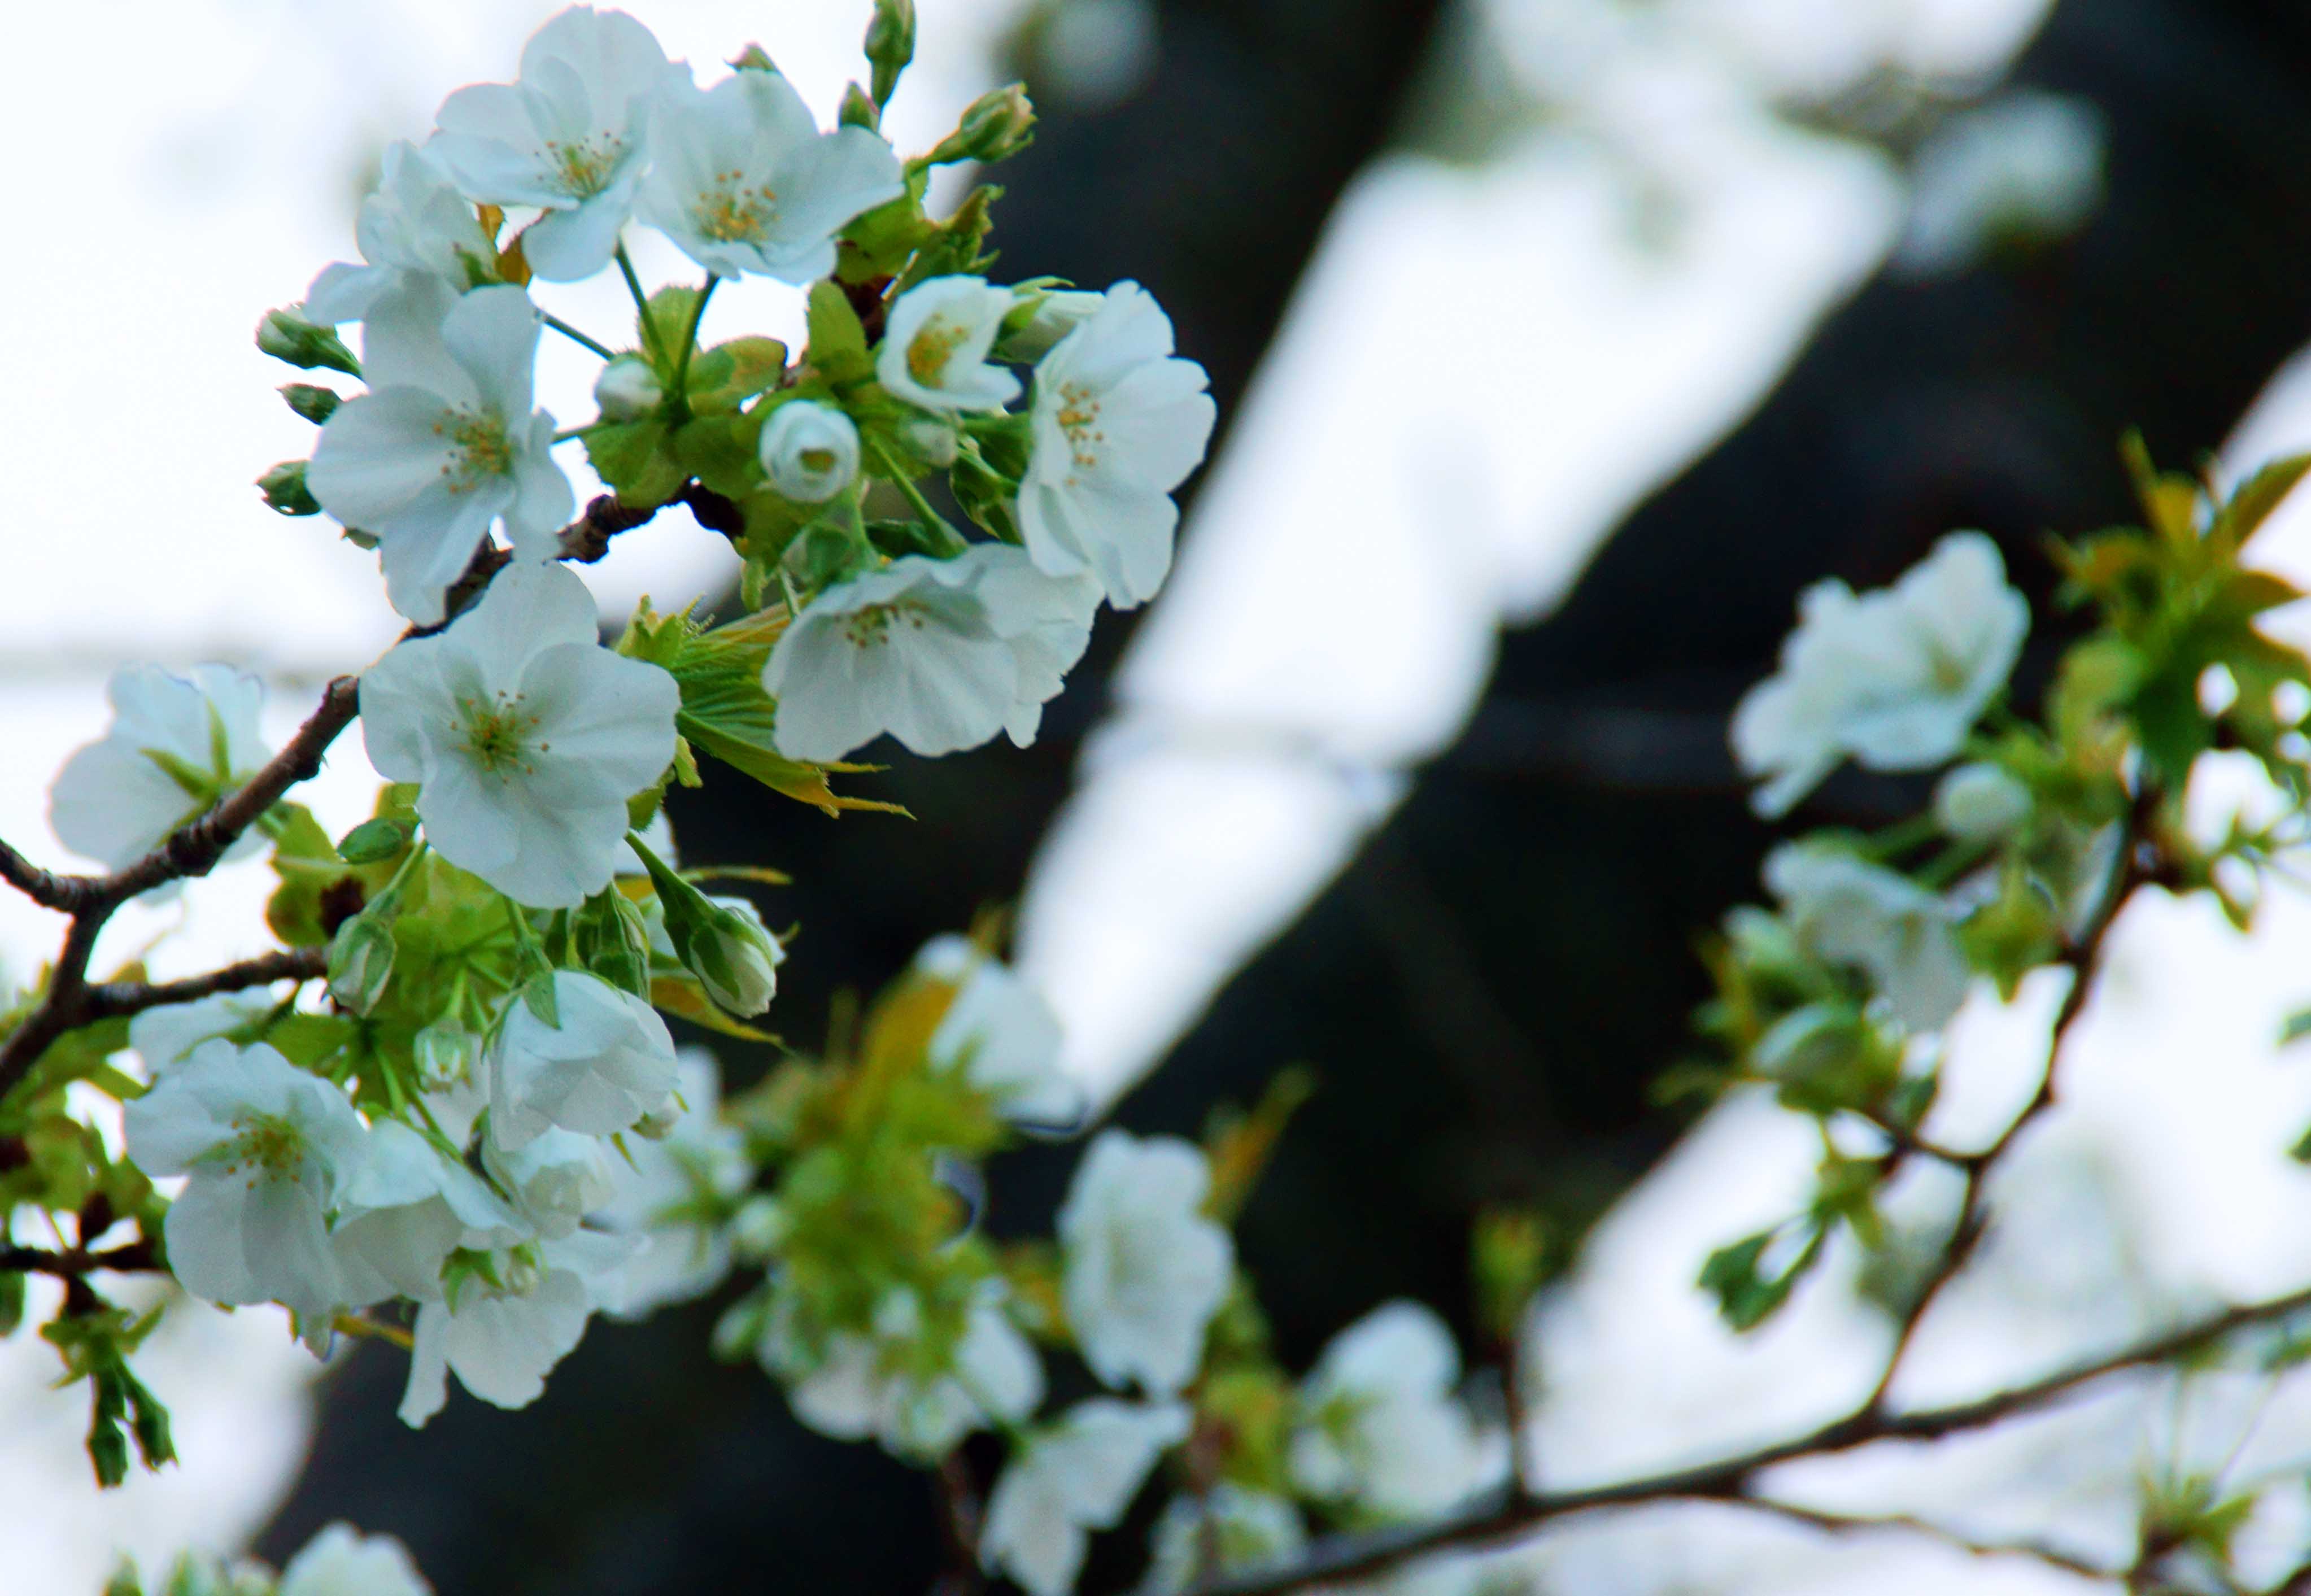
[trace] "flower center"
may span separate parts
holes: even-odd
[[[903,598],[890,603],[868,606],[842,618],[842,633],[855,648],[867,649],[885,644],[894,625],[905,625],[920,632],[926,627],[928,612],[920,604]]]
[[[822,475],[833,472],[837,464],[835,451],[824,448],[806,448],[798,452],[798,460],[804,470],[816,475]]]
[[[610,174],[626,151],[624,142],[606,133],[597,133],[583,139],[570,141],[549,140],[545,147],[553,167],[552,181],[570,198],[583,201],[599,194],[606,185]]]
[[[1073,464],[1080,470],[1095,469],[1099,460],[1098,446],[1104,443],[1104,432],[1098,425],[1102,407],[1098,397],[1083,383],[1069,381],[1060,386],[1056,420],[1068,441]]]
[[[536,768],[527,756],[532,752],[531,737],[540,722],[537,715],[523,712],[523,694],[501,693],[493,702],[476,698],[459,701],[464,719],[465,743],[469,753],[484,772],[503,776],[517,771],[534,775]],[[550,745],[541,742],[535,744],[535,752],[547,752]]]
[[[267,1177],[294,1178],[301,1173],[306,1148],[305,1139],[297,1127],[287,1120],[246,1109],[228,1121],[236,1137],[219,1150],[224,1173],[231,1175],[248,1169],[250,1187]]]
[[[484,480],[510,475],[513,467],[513,447],[503,421],[493,414],[458,407],[433,426],[434,433],[449,440],[452,457],[442,465],[441,475],[450,479],[447,484],[451,493],[467,492]]]
[[[693,219],[702,236],[715,241],[762,242],[777,215],[777,192],[766,183],[750,188],[745,185],[743,172],[734,170],[717,174],[711,188],[701,194],[693,209]]]
[[[915,382],[927,388],[939,387],[946,374],[946,368],[969,335],[968,329],[935,315],[927,321],[910,342],[906,353],[906,369]]]

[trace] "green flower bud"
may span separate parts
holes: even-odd
[[[678,1106],[670,1102],[662,1107],[644,1115],[632,1128],[633,1133],[646,1140],[663,1141],[670,1136],[679,1121],[681,1115]]]
[[[354,826],[336,844],[339,856],[350,864],[365,865],[384,861],[401,852],[413,840],[415,829],[410,821],[390,816],[377,816]]]
[[[418,1032],[413,1049],[420,1076],[428,1089],[441,1090],[472,1079],[481,1053],[481,1038],[455,1021],[446,1018],[434,1021]]]
[[[620,355],[607,364],[595,384],[594,396],[600,414],[605,420],[622,423],[641,420],[655,413],[664,400],[663,386],[650,362],[636,355]]]
[[[311,384],[292,383],[283,386],[279,390],[292,412],[317,425],[325,424],[342,401],[334,389]]]
[[[776,65],[758,43],[750,43],[729,64],[734,70],[753,70],[777,72]]]
[[[915,55],[916,17],[913,0],[877,0],[864,39],[863,52],[870,64],[873,100],[877,107],[887,104],[903,71]]]
[[[383,900],[341,925],[331,943],[327,964],[327,984],[332,997],[344,1007],[358,1015],[368,1016],[382,999],[392,974],[396,954],[388,903]]]
[[[758,1264],[768,1260],[785,1242],[793,1230],[793,1218],[787,1208],[769,1194],[757,1194],[747,1199],[732,1217],[728,1234],[735,1256],[746,1263]]]
[[[307,485],[308,462],[301,459],[278,463],[256,481],[266,505],[280,514],[294,517],[310,516],[320,513],[321,507]]]
[[[572,916],[571,922],[571,950],[582,967],[614,986],[646,999],[651,979],[649,929],[642,911],[614,885],[587,900]]]
[[[359,377],[361,363],[333,330],[317,325],[305,318],[299,307],[269,310],[260,322],[255,338],[261,352],[301,369],[327,368]]]
[[[965,110],[956,131],[943,140],[923,160],[929,164],[946,164],[967,161],[992,163],[1009,158],[1032,144],[1036,115],[1022,83],[1014,83],[984,94]]]
[[[879,131],[879,110],[874,100],[856,82],[848,84],[838,109],[838,125],[842,126],[859,126],[870,131]]]
[[[776,993],[776,969],[784,952],[764,927],[753,905],[740,898],[711,898],[667,867],[636,838],[629,838],[652,877],[664,912],[666,930],[681,963],[697,977],[713,1001],[733,1014],[748,1017],[764,1011]]]

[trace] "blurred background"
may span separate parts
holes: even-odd
[[[1953,527],[1989,530],[2039,613],[2025,689],[2062,633],[2042,537],[2130,517],[2115,440],[2138,425],[2161,461],[2231,473],[2310,440],[2311,110],[2311,16],[2283,0],[924,0],[920,54],[886,125],[903,149],[927,147],[981,89],[1022,76],[1044,118],[996,214],[1007,269],[1147,283],[1212,376],[1225,429],[1190,501],[1175,580],[1148,611],[1106,616],[1034,749],[897,763],[859,789],[920,818],[824,817],[723,785],[673,807],[686,858],[773,863],[796,876],[764,908],[803,927],[778,999],[788,1036],[815,1039],[837,990],[871,989],[987,904],[1016,905],[1018,955],[1066,1020],[1070,1062],[1131,1127],[1189,1132],[1297,1062],[1318,1082],[1240,1231],[1289,1363],[1386,1296],[1417,1295],[1467,1328],[1469,1222],[1487,1202],[1543,1209],[1557,1269],[1522,1350],[1539,1404],[1527,1447],[1548,1483],[1579,1484],[1776,1435],[1844,1410],[1870,1384],[1888,1330],[1852,1257],[1754,1338],[1723,1334],[1690,1284],[1702,1256],[1798,1201],[1818,1148],[1770,1103],[1735,1097],[1695,1123],[1651,1088],[1686,1051],[1703,933],[1755,886],[1764,848],[1724,746],[1729,708],[1770,663],[1809,580],[1888,581]],[[12,472],[0,608],[0,835],[53,864],[45,787],[67,751],[102,729],[104,678],[121,661],[230,659],[266,676],[284,733],[327,676],[371,658],[397,631],[367,556],[259,504],[250,479],[310,445],[249,329],[337,257],[385,141],[423,135],[449,89],[506,76],[548,0],[92,0],[22,11],[0,65],[0,125],[14,154],[0,427]],[[318,1371],[274,1313],[185,1306],[153,1346],[151,1381],[177,1408],[184,1467],[98,1498],[78,1451],[85,1414],[37,1341],[0,1347],[0,1563],[11,1589],[93,1592],[118,1554],[250,1544],[277,1559],[333,1517],[403,1537],[443,1594],[927,1589],[939,1557],[929,1485],[871,1451],[803,1433],[759,1374],[703,1358],[713,1305],[591,1331],[535,1408],[509,1416],[461,1397],[422,1434],[394,1420],[402,1354],[368,1346]],[[1954,1396],[2123,1342],[2193,1306],[2311,1277],[2311,1184],[2283,1156],[2311,1115],[2311,1079],[2278,1050],[2279,1020],[2311,993],[2311,905],[2275,894],[2254,938],[2153,894],[2121,924],[2106,991],[2078,1032],[2066,1106],[2019,1156],[2001,1227],[1923,1341],[1913,1400]],[[1868,1452],[1788,1481],[1821,1504],[1934,1513],[1983,1536],[2043,1529],[2117,1557],[2148,1473],[2311,1458],[2311,1392],[2116,1381],[2071,1408],[1969,1443]],[[2054,1591],[2089,1586],[1896,1533],[1842,1540],[1698,1506],[1579,1520],[1465,1576],[1531,1592]],[[638,0],[631,8],[702,71],[758,39],[825,118],[857,62],[868,0]],[[2010,1007],[1980,993],[1958,1025],[1937,1133],[1961,1141],[2009,1110],[2058,992],[2028,986]],[[253,868],[117,922],[104,954],[179,973],[253,946],[267,876]],[[728,584],[728,545],[674,511],[588,571],[609,616]],[[1073,1157],[1062,1150],[999,1168],[990,1222],[1006,1232],[1046,1225]],[[1845,774],[1799,818],[1871,823],[1917,807],[1924,786]],[[763,283],[717,296],[709,336],[798,327],[795,295]],[[314,789],[333,827],[364,814],[376,781],[349,741]],[[0,961],[25,973],[54,948],[54,917],[0,900]],[[586,414],[585,361],[549,344],[544,403]],[[2272,531],[2266,560],[2311,578],[2311,512]],[[607,283],[553,294],[580,326],[624,325]],[[2275,1559],[2311,1533],[2311,1500],[2255,1518]],[[1101,1552],[1087,1591],[1137,1577],[1130,1529]],[[639,237],[645,276],[678,274],[670,247]],[[1923,1225],[1948,1194],[1918,1188],[1895,1206]]]

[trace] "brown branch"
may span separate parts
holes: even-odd
[[[969,1465],[959,1447],[949,1451],[937,1465],[933,1476],[938,1498],[939,1525],[948,1566],[933,1586],[934,1596],[973,1596],[986,1586],[978,1553],[984,1509]]]
[[[1420,1526],[1322,1542],[1295,1563],[1200,1585],[1193,1596],[1276,1596],[1314,1583],[1333,1583],[1367,1576],[1422,1556],[1449,1548],[1479,1548],[1512,1540],[1544,1522],[1575,1513],[1663,1502],[1715,1502],[1783,1512],[1785,1505],[1751,1494],[1756,1477],[1782,1463],[1836,1454],[1886,1441],[1931,1441],[1985,1427],[2036,1409],[2095,1380],[2137,1367],[2166,1363],[2209,1347],[2236,1331],[2311,1311],[2311,1287],[2289,1295],[2230,1309],[2196,1324],[1969,1402],[1891,1415],[1867,1406],[1805,1435],[1726,1460],[1613,1485],[1517,1499],[1510,1489],[1492,1492],[1459,1514]]]
[[[2119,1577],[2121,1572],[2106,1568],[2038,1541],[1986,1542],[1975,1540],[1950,1528],[1912,1514],[1845,1514],[1813,1509],[1775,1498],[1750,1495],[1740,1499],[1740,1505],[1829,1532],[1842,1534],[1883,1531],[1926,1537],[1974,1557],[2026,1557],[2069,1573],[2102,1582]]]
[[[0,1273],[38,1273],[71,1280],[96,1271],[125,1272],[157,1272],[166,1268],[159,1260],[159,1250],[151,1240],[143,1240],[95,1252],[72,1247],[60,1252],[29,1246],[0,1247]]]
[[[92,1017],[87,969],[98,936],[116,909],[138,894],[170,881],[206,875],[233,844],[292,786],[317,774],[326,751],[358,712],[358,680],[347,676],[330,682],[319,705],[285,746],[243,786],[205,814],[181,825],[144,858],[109,876],[50,878],[73,918],[47,988],[39,1003],[0,1044],[0,1101],[4,1101],[57,1038]]]
[[[2037,1086],[2031,1099],[1987,1147],[1972,1154],[1934,1153],[1963,1173],[1961,1198],[1949,1237],[1897,1328],[1894,1341],[1863,1411],[1882,1411],[1931,1310],[1971,1259],[1990,1223],[1985,1194],[1992,1172],[2015,1145],[2024,1130],[2055,1105],[2061,1058],[2070,1033],[2084,1011],[2102,964],[2110,931],[2133,894],[2150,876],[2138,855],[2157,801],[2156,791],[2147,781],[2139,788],[2121,828],[2115,858],[2090,920],[2068,943],[2057,963],[2070,969],[2073,978],[2054,1020]]]
[[[132,1015],[154,1007],[190,1002],[214,995],[266,985],[283,980],[302,981],[318,978],[326,972],[327,950],[320,946],[286,949],[249,959],[199,976],[162,983],[123,982],[92,984],[86,989],[83,1014],[90,1020]]]
[[[0,842],[0,877],[41,904],[73,916],[42,1001],[0,1043],[0,1102],[20,1085],[44,1052],[67,1031],[92,1020],[284,979],[308,979],[320,972],[321,950],[296,950],[254,960],[188,981],[148,987],[136,982],[91,986],[86,973],[98,936],[116,909],[136,895],[167,883],[207,875],[238,840],[295,785],[318,774],[325,752],[358,714],[359,678],[343,676],[328,684],[320,704],[288,744],[245,785],[205,814],[179,827],[145,856],[110,876],[61,876],[38,868]],[[561,558],[589,563],[602,558],[614,536],[651,519],[657,510],[631,510],[603,494],[558,536]],[[447,598],[447,617],[440,626],[409,629],[405,638],[439,632],[473,602],[512,556],[486,539]]]

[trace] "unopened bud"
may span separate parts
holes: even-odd
[[[573,953],[584,968],[613,985],[639,997],[648,997],[650,980],[650,938],[648,924],[641,908],[613,885],[586,901],[571,918],[570,929]]]
[[[758,43],[750,43],[729,64],[734,70],[754,70],[774,72],[778,71],[773,61]]]
[[[990,164],[1009,158],[1032,144],[1036,115],[1022,83],[1014,83],[984,94],[965,110],[956,131],[936,146],[927,159],[930,164],[946,164],[968,160]]]
[[[666,931],[682,964],[697,977],[712,1000],[729,1012],[744,1016],[763,1013],[775,995],[777,969],[784,952],[764,927],[752,903],[738,898],[711,898],[667,868],[652,852],[635,846],[650,875],[663,910]]]
[[[388,919],[377,911],[381,905],[374,905],[341,926],[330,946],[327,964],[327,985],[332,996],[344,1008],[365,1016],[380,1002],[391,977],[396,955],[395,941]]]
[[[870,65],[873,99],[877,107],[887,104],[905,67],[911,62],[915,49],[917,27],[914,0],[876,0],[874,12],[864,38],[863,51]]]
[[[2034,804],[2028,787],[1997,765],[1978,762],[1958,766],[1941,780],[1934,793],[1933,810],[1937,821],[1947,834],[1961,841],[1985,842],[1997,841],[2021,825],[2028,818]]]
[[[341,403],[340,396],[328,388],[306,383],[291,383],[282,387],[279,390],[291,409],[301,417],[317,425],[325,424]]]
[[[307,479],[309,462],[301,459],[278,463],[256,481],[266,505],[282,515],[294,517],[310,516],[320,513],[321,506],[310,491]]]
[[[910,452],[935,468],[946,469],[955,463],[959,452],[958,437],[953,426],[943,421],[927,417],[906,423],[903,430],[903,441]]]
[[[879,131],[879,110],[875,101],[860,85],[854,82],[848,84],[838,109],[838,126],[857,126],[871,131]]]
[[[846,490],[856,477],[860,461],[860,440],[855,424],[841,410],[811,400],[791,400],[774,410],[758,442],[761,462],[773,489],[788,499],[805,503],[824,503]]]
[[[601,415],[606,420],[621,423],[640,420],[656,412],[664,399],[663,387],[654,369],[645,361],[634,355],[620,355],[607,364],[595,384],[594,396]]]
[[[1024,322],[1015,326],[1007,318],[999,353],[1004,360],[1025,363],[1036,362],[1105,303],[1105,295],[1089,291],[1053,290],[1032,296],[1023,295],[1022,309],[1029,311]]]
[[[778,1199],[764,1193],[747,1198],[731,1218],[729,1234],[734,1253],[743,1261],[757,1264],[767,1260],[783,1244],[794,1227],[790,1213]]]
[[[361,363],[333,330],[309,321],[297,307],[269,310],[257,327],[256,341],[261,352],[301,369],[325,367],[359,377]]]
[[[414,1052],[421,1078],[429,1090],[442,1090],[472,1079],[480,1056],[480,1037],[450,1019],[434,1020],[420,1031],[414,1039]]]
[[[676,1128],[681,1119],[681,1108],[670,1098],[667,1103],[643,1116],[632,1128],[632,1132],[645,1140],[658,1142],[666,1140]]]

